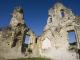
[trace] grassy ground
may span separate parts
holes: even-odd
[[[50,60],[52,59],[44,58],[22,58],[18,59],[8,59],[11,60]]]

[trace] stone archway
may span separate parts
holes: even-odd
[[[51,41],[47,38],[46,37],[42,43],[42,49],[47,49],[51,48]]]

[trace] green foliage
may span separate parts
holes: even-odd
[[[50,60],[52,59],[44,58],[36,57],[38,58],[26,58],[14,59],[8,59],[11,60]]]

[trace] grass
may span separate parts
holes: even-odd
[[[50,60],[52,59],[45,58],[41,58],[37,57],[39,58],[25,58],[13,59],[8,59],[11,60]]]

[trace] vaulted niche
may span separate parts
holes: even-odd
[[[64,11],[63,9],[60,10],[62,18],[65,16]]]
[[[70,50],[72,50],[76,48],[76,35],[74,30],[70,30],[72,31],[68,31],[68,41],[70,46],[69,47]]]

